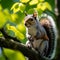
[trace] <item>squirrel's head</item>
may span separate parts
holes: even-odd
[[[37,12],[35,12],[31,15],[26,14],[26,16],[24,20],[25,21],[25,25],[26,27],[30,27],[34,25],[36,25],[36,24]]]

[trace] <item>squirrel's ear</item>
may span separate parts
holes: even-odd
[[[26,11],[23,13],[27,16],[28,15]]]
[[[37,17],[38,14],[36,10],[33,14],[33,17]]]

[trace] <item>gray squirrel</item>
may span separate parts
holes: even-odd
[[[38,18],[38,13],[36,12],[32,13],[34,14],[27,15],[26,13],[26,16],[24,20],[25,20],[26,32],[26,36],[28,39],[27,43],[26,41],[26,46],[30,47],[28,48],[33,48],[38,51],[41,56],[46,57],[47,57],[48,60],[51,59],[53,59],[55,54],[56,49],[57,37],[57,31],[55,23],[52,17],[48,15],[45,13],[43,13],[40,17],[40,21]]]

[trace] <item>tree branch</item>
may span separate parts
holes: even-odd
[[[41,58],[38,53],[37,51],[30,49],[21,43],[11,40],[7,40],[9,41],[5,40],[5,38],[0,38],[0,46],[2,47],[11,49],[21,51],[24,55],[25,56],[29,58],[31,59],[29,60],[40,60]],[[42,57],[42,59],[43,59],[43,58]]]
[[[3,35],[6,39],[13,39],[13,40],[21,43],[22,42],[15,37],[9,36],[5,30],[3,29],[5,28],[1,28],[0,30]]]
[[[1,37],[0,40],[0,46],[2,47],[11,49],[21,51],[25,56],[29,58],[29,60],[40,60],[40,56],[39,56],[38,52],[31,49],[30,49],[21,43],[16,37],[12,37],[8,35],[4,29],[3,27],[1,30],[0,28],[0,30],[4,37]],[[19,44],[19,42],[20,42],[20,43]]]

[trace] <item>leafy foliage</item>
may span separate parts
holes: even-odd
[[[20,52],[19,51],[15,51],[8,49],[4,48],[5,55],[7,56],[9,60],[25,60],[25,59],[24,55]]]
[[[44,11],[48,9],[48,10],[53,11],[52,9],[53,7],[52,8],[50,3],[49,2],[51,1],[48,2],[44,0],[0,0],[1,4],[0,5],[0,30],[3,26],[4,27],[6,31],[10,36],[15,37],[16,37],[20,40],[21,40],[22,43],[25,43],[26,41],[27,40],[25,35],[26,31],[24,24],[24,16],[25,18],[24,12],[27,11],[27,13],[31,14],[35,11],[33,10],[37,10],[39,15],[41,15]],[[20,53],[16,51],[12,51],[8,49],[4,49],[4,51],[6,55],[9,59],[10,60],[25,60],[25,58],[22,53]],[[5,60],[3,59],[1,58],[1,60]],[[0,36],[1,38],[1,33]]]

